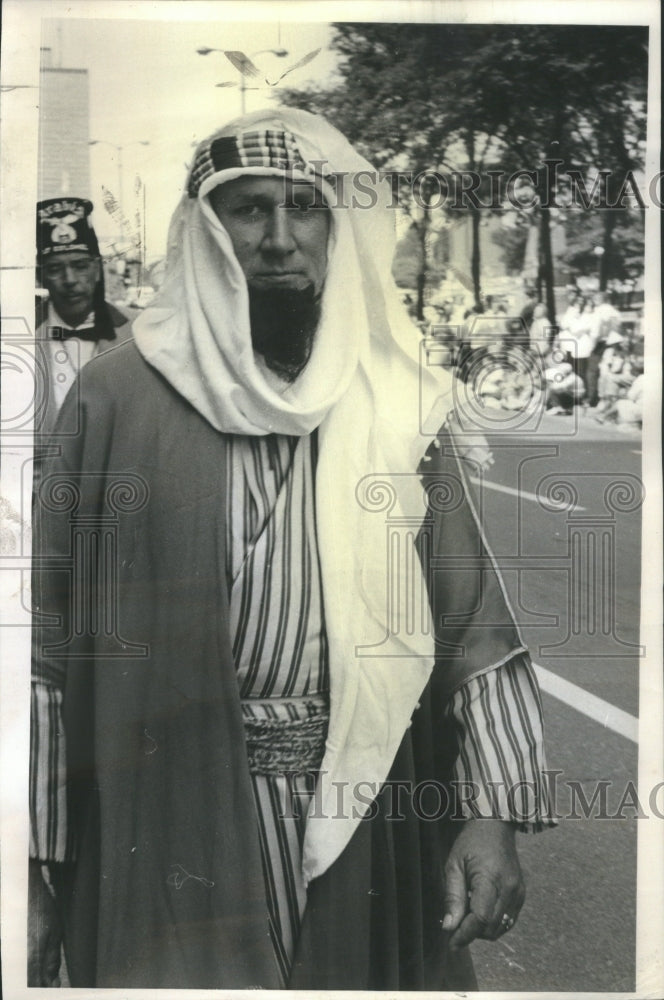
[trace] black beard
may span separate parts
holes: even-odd
[[[314,336],[320,319],[321,307],[321,297],[312,284],[301,290],[277,287],[268,289],[249,287],[249,299],[251,334],[254,350],[262,355],[267,366],[284,380],[292,384],[306,365],[311,355]]]

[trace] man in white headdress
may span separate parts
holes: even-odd
[[[338,180],[372,168],[322,119],[287,108],[239,118],[200,145],[171,226],[166,276],[160,294],[134,324],[134,341],[87,365],[80,387],[80,432],[62,443],[63,457],[47,468],[38,499],[37,602],[38,617],[35,686],[46,686],[63,709],[66,741],[67,829],[58,771],[34,755],[35,825],[58,834],[60,849],[40,852],[62,909],[71,985],[174,988],[433,989],[473,987],[467,944],[476,937],[495,939],[512,929],[525,893],[514,844],[515,830],[548,826],[539,694],[524,647],[447,434],[434,435],[451,405],[450,387],[418,362],[418,338],[389,279],[394,221],[386,207],[347,207]],[[71,556],[74,530],[80,555],[71,573],[56,572]],[[114,538],[105,550],[98,540],[105,529]]]

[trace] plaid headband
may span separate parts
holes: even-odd
[[[288,173],[296,170],[309,176],[313,180],[325,176],[320,169],[323,162],[307,163],[300,152],[294,135],[286,131],[274,129],[266,129],[210,139],[198,150],[188,182],[188,196],[195,199],[204,180],[220,170],[249,167],[274,168]]]

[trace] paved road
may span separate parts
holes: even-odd
[[[563,815],[575,811],[579,819],[563,819],[558,829],[535,836],[519,835],[519,846],[528,881],[528,899],[516,928],[498,942],[474,945],[474,956],[481,990],[599,992],[635,990],[636,810],[625,805],[621,818],[599,818],[599,804],[586,820],[577,799],[575,810],[568,782],[580,782],[588,801],[599,782],[609,782],[606,815],[615,816],[628,783],[637,778],[637,748],[633,739],[588,716],[585,692],[634,717],[638,706],[638,617],[640,542],[639,476],[641,459],[639,438],[581,419],[576,427],[569,417],[546,417],[535,435],[503,435],[491,441],[497,463],[475,486],[494,551],[505,568],[506,584],[535,660],[556,678],[564,679],[566,700],[543,694],[549,765],[564,772],[558,778],[557,812]],[[552,500],[546,510],[536,498],[546,492]]]

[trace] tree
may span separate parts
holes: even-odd
[[[483,206],[489,170],[530,171],[536,193],[539,222],[541,263],[538,281],[544,286],[549,315],[555,316],[553,253],[551,243],[551,212],[561,188],[560,178],[567,169],[583,169],[587,176],[600,167],[609,171],[614,194],[625,172],[641,164],[647,69],[647,29],[638,27],[527,25],[462,25],[364,24],[336,24],[333,46],[341,56],[338,82],[329,89],[284,92],[284,101],[326,114],[378,167],[451,174],[454,210],[469,212],[473,230],[471,270],[477,302],[481,288],[480,223],[482,211],[499,209],[500,205]],[[610,270],[616,216],[604,214],[605,271]],[[479,176],[477,187],[458,201],[458,171],[463,169]],[[425,228],[431,220],[425,209],[420,225]]]
[[[622,211],[612,213],[612,228],[613,250],[606,262],[606,251],[598,258],[595,248],[604,246],[603,241],[606,237],[606,214],[600,210],[592,212],[578,212],[568,218],[566,236],[566,247],[563,259],[570,269],[581,275],[589,275],[599,273],[600,287],[605,290],[607,282],[613,279],[622,280],[633,277],[642,271],[644,247],[644,226],[643,213],[639,211]]]
[[[556,203],[561,174],[582,162],[586,170],[599,167],[608,169],[614,191],[627,170],[638,166],[645,110],[647,63],[647,32],[644,28],[557,26],[526,26],[498,32],[476,55],[473,72],[492,81],[492,87],[509,96],[500,109],[500,134],[506,159],[511,156],[514,167],[534,171],[539,204],[541,265],[540,280],[545,285],[548,314],[555,315],[553,260],[551,244],[551,209]],[[609,211],[605,218],[605,248],[610,246],[610,235],[616,219]]]
[[[529,230],[527,225],[519,224],[510,229],[504,228],[491,234],[491,240],[501,247],[503,260],[508,275],[520,275],[524,268],[526,248],[528,240]]]
[[[396,283],[401,287],[412,289],[418,289],[418,283],[422,274],[430,275],[434,281],[439,282],[444,275],[445,269],[441,264],[435,248],[436,234],[429,234],[429,239],[434,246],[427,245],[426,250],[426,260],[422,260],[425,250],[422,244],[421,232],[415,223],[411,223],[407,230],[396,245],[392,270]]]
[[[606,175],[606,185],[593,212],[601,214],[602,233],[597,245],[603,248],[600,264],[600,288],[604,290],[609,279],[618,275],[624,264],[616,236],[620,230],[633,230],[634,235],[643,230],[643,210],[636,212],[624,201],[617,207],[622,195],[629,194],[628,178],[643,167],[646,135],[647,47],[647,29],[634,29],[618,37],[613,33],[600,35],[592,64],[593,86],[579,129],[578,146],[584,162],[580,165],[579,173],[588,179],[593,164],[599,164]]]
[[[464,27],[444,25],[430,26],[414,25],[336,24],[334,46],[341,55],[340,83],[334,88],[284,91],[284,102],[326,115],[378,168],[409,171],[413,177],[425,177],[415,192],[405,184],[400,190],[400,205],[409,216],[420,239],[421,270],[418,275],[418,313],[421,317],[425,283],[430,266],[427,250],[439,188],[433,180],[435,175],[447,175],[453,212],[470,212],[473,237],[470,267],[477,305],[481,299],[479,194],[469,198],[458,198],[459,179],[454,174],[462,169],[482,175],[491,147],[492,115],[482,115],[482,107],[490,107],[463,69],[464,62],[480,39],[490,34],[488,26],[477,26],[472,37]]]

